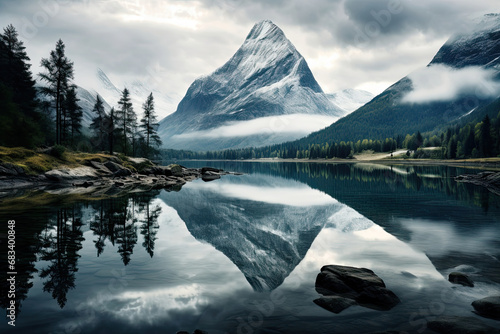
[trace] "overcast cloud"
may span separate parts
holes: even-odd
[[[40,59],[49,55],[59,37],[67,45],[67,54],[75,63],[75,82],[86,88],[95,88],[95,68],[101,68],[120,89],[124,82],[140,80],[170,96],[177,104],[193,81],[200,76],[209,74],[226,62],[241,45],[254,23],[267,18],[279,26],[308,62],[316,78],[326,93],[348,88],[362,88],[377,93],[404,76],[428,64],[439,48],[454,32],[467,28],[467,21],[484,14],[497,11],[499,0],[418,0],[273,0],[208,0],[204,1],[186,0],[27,0],[5,1],[0,2],[0,23],[3,28],[11,22],[18,30],[32,60],[34,73],[38,73]],[[164,116],[176,110],[158,110]],[[113,106],[117,101],[107,101]]]
[[[403,97],[402,101],[410,103],[422,103],[440,101],[450,101],[456,99],[459,95],[466,94],[476,94],[477,97],[486,98],[497,96],[500,91],[500,84],[493,79],[497,72],[493,70],[487,70],[481,67],[472,66],[460,69],[456,69],[441,64],[437,64],[417,70],[408,76],[412,80],[413,90]]]

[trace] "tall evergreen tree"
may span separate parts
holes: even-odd
[[[162,143],[160,138],[157,133],[157,131],[159,124],[158,124],[154,106],[154,98],[151,92],[147,99],[143,105],[144,115],[140,122],[142,122],[140,126],[142,131],[144,135],[146,148],[146,155],[149,159],[150,153],[154,146],[159,147]]]
[[[105,126],[105,122],[106,114],[104,109],[104,105],[103,101],[99,95],[96,96],[96,101],[92,110],[95,116],[94,116],[90,125],[90,129],[91,129],[94,135],[94,145],[100,150],[104,150],[107,139]]]
[[[492,150],[491,150],[493,146],[491,134],[491,123],[490,119],[488,115],[486,115],[483,120],[480,126],[479,133],[479,151],[481,156],[483,157],[487,157],[491,156]]]
[[[66,131],[70,137],[69,140],[72,146],[74,143],[75,135],[80,134],[81,132],[83,114],[82,109],[78,104],[79,99],[77,97],[76,86],[72,84],[67,91],[64,100],[64,112],[67,118],[67,127]]]
[[[47,86],[42,87],[41,92],[46,95],[52,97],[55,109],[56,119],[55,125],[56,131],[56,144],[62,144],[63,118],[63,101],[67,91],[70,86],[70,82],[74,77],[73,62],[70,61],[65,54],[65,46],[62,40],[58,39],[55,50],[51,51],[49,58],[43,58],[41,61],[41,66],[47,71],[39,74],[41,79],[46,82]]]
[[[45,128],[46,124],[43,116],[37,109],[37,104],[35,82],[32,78],[32,74],[30,70],[29,57],[27,56],[23,42],[18,39],[18,34],[15,28],[11,24],[5,28],[0,36],[0,141],[0,145],[13,146],[33,146],[43,143],[47,129]]]
[[[115,124],[116,122],[116,115],[117,115],[114,108],[111,108],[109,115],[106,115],[104,121],[106,132],[107,143],[110,155],[113,155],[114,145],[116,130]]]
[[[142,140],[142,137],[138,127],[137,116],[135,112],[134,112],[130,114],[130,118],[129,120],[131,132],[131,148],[132,146],[131,154],[136,157],[138,145]]]
[[[123,145],[122,149],[123,153],[127,154],[129,153],[128,146],[128,139],[132,136],[134,123],[137,119],[131,101],[130,94],[127,88],[124,88],[122,95],[118,103],[120,107],[116,119],[117,121],[115,125],[120,129],[122,137],[122,141]]]

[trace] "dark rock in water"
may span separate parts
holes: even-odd
[[[351,299],[338,296],[325,296],[327,297],[322,297],[315,300],[314,299],[314,303],[323,308],[327,310],[337,314],[350,307],[350,306],[357,305],[357,302]]]
[[[454,284],[459,284],[464,286],[473,287],[474,287],[474,283],[473,282],[469,277],[468,275],[458,272],[453,272],[449,274],[449,279],[448,277],[449,282],[453,283]]]
[[[390,310],[401,301],[392,291],[387,289],[383,280],[379,277],[371,270],[364,268],[359,268],[343,266],[329,265],[321,268],[321,272],[317,276],[315,286],[317,292],[326,296],[333,296],[328,299],[322,298],[315,300],[315,303],[333,312],[338,313],[350,306],[358,304],[364,307],[380,310]],[[349,306],[346,300],[350,301]],[[339,306],[346,306],[343,309]],[[338,312],[332,311],[337,309]],[[339,305],[341,300],[343,303]]]
[[[185,331],[179,331],[175,334],[191,334],[189,332]]]
[[[349,294],[355,295],[355,291],[347,285],[335,274],[329,271],[321,271],[317,276],[315,284],[317,292],[324,295]]]
[[[218,179],[220,179],[220,174],[216,174],[212,172],[207,172],[204,174],[202,174],[202,180],[206,182],[209,182]]]
[[[362,290],[356,300],[360,305],[374,309],[381,310],[389,310],[396,306],[396,305],[400,303],[400,299],[396,295],[395,293],[388,289],[383,287],[377,286],[370,286]]]
[[[471,317],[443,316],[435,320],[427,322],[427,328],[441,334],[499,334],[500,330],[496,329],[485,324],[478,319]]]
[[[350,289],[359,292],[365,287],[374,286],[385,287],[385,284],[372,270],[364,268],[359,268],[344,266],[329,265],[321,268],[321,272],[331,277],[335,277],[339,280],[346,286]],[[333,286],[321,286],[324,288],[336,293],[336,290],[331,290],[331,288],[336,289],[340,288],[336,284]]]
[[[208,334],[207,332],[199,329],[196,329],[193,334]]]
[[[489,318],[494,318],[492,319],[500,320],[500,296],[491,296],[472,302],[472,305],[477,313],[482,316]]]
[[[209,167],[202,167],[201,172],[203,174],[207,173],[208,172],[213,172],[218,173],[222,171],[220,170],[215,168]]]

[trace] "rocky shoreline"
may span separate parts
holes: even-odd
[[[485,187],[486,188],[493,193],[500,196],[500,172],[485,171],[477,174],[467,174],[456,176],[455,179],[458,182],[469,183]]]
[[[46,190],[55,194],[71,194],[114,195],[121,193],[136,191],[145,191],[157,189],[163,189],[177,191],[186,183],[198,179],[208,182],[218,179],[223,175],[239,175],[239,173],[233,173],[209,167],[197,168],[189,168],[176,164],[165,166],[156,165],[147,159],[139,158],[128,158],[126,167],[121,159],[114,157],[109,157],[107,161],[88,161],[85,165],[60,167],[38,175],[27,175],[23,169],[13,164],[5,163],[0,164],[0,191],[7,191],[15,189],[33,189]]]

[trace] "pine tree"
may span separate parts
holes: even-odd
[[[109,115],[106,115],[104,122],[105,126],[104,127],[106,130],[106,135],[109,152],[110,155],[113,155],[114,143],[116,128],[115,129],[116,117],[116,113],[114,108],[111,108]]]
[[[1,108],[0,119],[0,145],[15,146],[25,146],[29,147],[43,143],[47,129],[45,128],[47,124],[44,119],[43,115],[37,110],[38,102],[36,98],[35,82],[32,78],[32,74],[30,70],[29,57],[27,56],[23,42],[18,39],[18,34],[15,28],[11,24],[3,29],[4,33],[0,35],[0,104]]]
[[[149,159],[152,146],[160,147],[162,143],[160,138],[157,133],[157,129],[159,125],[157,122],[157,118],[155,113],[154,104],[154,98],[151,92],[147,99],[143,105],[144,115],[140,122],[142,122],[140,126],[144,135],[145,139],[146,151],[146,155]]]
[[[69,60],[65,54],[65,46],[62,40],[58,39],[55,50],[51,51],[49,58],[43,58],[41,61],[41,66],[47,71],[44,73],[40,73],[39,75],[41,79],[47,83],[47,86],[41,88],[41,92],[46,95],[52,97],[54,104],[56,116],[55,129],[56,127],[56,144],[61,144],[62,140],[63,120],[63,101],[67,91],[70,86],[70,80],[74,79],[73,63]]]
[[[76,86],[72,84],[66,93],[64,101],[64,108],[67,119],[68,117],[67,127],[70,128],[66,130],[70,133],[70,139],[71,145],[74,145],[74,139],[76,134],[81,134],[82,123],[83,114],[82,109],[78,104],[79,99],[77,97]]]
[[[132,135],[133,131],[134,122],[136,122],[137,118],[133,109],[131,101],[130,94],[127,88],[124,88],[122,95],[118,103],[120,107],[117,114],[116,121],[117,121],[115,125],[119,128],[121,132],[123,145],[122,149],[124,154],[128,154],[128,138]]]
[[[139,128],[137,120],[137,115],[133,111],[130,115],[129,121],[130,125],[131,133],[131,138],[132,150],[131,152],[132,156],[136,156],[137,152],[138,145],[142,140],[143,139],[139,130]]]
[[[92,111],[95,115],[92,120],[90,127],[94,135],[94,145],[100,150],[104,150],[106,139],[105,130],[105,126],[104,121],[106,117],[106,113],[105,113],[103,101],[99,95],[97,95],[95,104]]]
[[[491,123],[490,119],[488,115],[486,115],[483,120],[480,126],[479,133],[480,131],[479,138],[479,152],[482,157],[487,157],[491,156],[492,150],[491,150],[493,145],[491,135]]]

